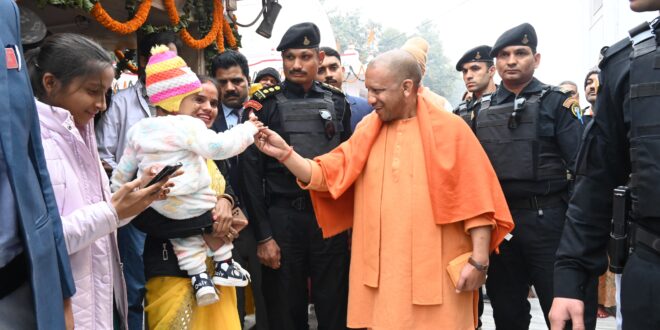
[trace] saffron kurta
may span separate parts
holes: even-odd
[[[464,231],[469,228],[493,223],[484,219],[438,226],[433,220],[433,216],[417,119],[413,118],[384,125],[370,153],[385,153],[380,157],[369,155],[371,159],[384,158],[384,164],[367,162],[363,176],[356,181],[356,205],[361,205],[368,199],[380,205],[380,219],[373,217],[357,216],[353,227],[355,239],[352,248],[350,280],[348,326],[356,328],[395,329],[474,329],[473,292],[457,294],[445,269],[449,261],[472,249],[471,239]],[[412,296],[413,242],[413,230],[425,239],[416,243],[414,248],[428,251],[425,255],[426,261],[437,265],[435,277],[427,280],[442,282],[442,305],[414,305]],[[356,239],[360,237],[367,237],[366,232],[373,229],[373,221],[379,221],[380,233],[370,233],[380,236],[380,270],[378,288],[373,288],[362,284],[364,257],[363,245],[375,243]],[[381,185],[382,196],[365,196],[363,186],[364,182]],[[312,182],[322,181],[317,185],[310,185],[310,189],[327,190],[322,179],[320,167],[316,164]],[[359,215],[363,211],[358,207],[355,212]],[[413,217],[426,220],[416,222]]]
[[[418,112],[427,111],[421,116],[383,124],[374,113],[368,116],[359,124],[353,137],[329,154],[310,161],[313,177],[305,188],[322,193],[311,192],[317,217],[326,236],[352,225],[354,229],[349,285],[348,327],[380,329],[475,329],[473,293],[456,293],[446,271],[447,264],[456,257],[472,249],[471,238],[466,232],[469,228],[486,225],[493,226],[493,249],[514,226],[493,170],[478,143],[460,118],[442,111],[419,96]],[[472,183],[453,163],[467,160],[476,164],[465,164],[465,168],[477,169]],[[447,211],[446,205],[463,205],[447,198],[442,207],[435,207],[439,196],[463,199],[469,206],[459,206],[457,210]],[[437,152],[451,150],[452,154],[443,155],[444,160],[429,159],[427,147]],[[463,191],[456,184],[478,184],[475,190]],[[431,119],[446,130],[431,129]],[[467,195],[479,197],[477,202],[461,197]],[[447,172],[445,177],[433,175],[436,170]],[[442,142],[443,133],[449,141]],[[436,140],[444,146],[438,148]]]

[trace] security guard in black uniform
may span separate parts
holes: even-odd
[[[493,310],[493,314],[497,329],[528,329],[531,318],[529,304],[527,300],[530,285],[534,286],[546,319],[551,306],[553,295],[552,277],[556,250],[561,236],[569,194],[569,175],[572,171],[583,127],[571,110],[574,101],[558,88],[544,84],[532,76],[540,60],[540,54],[536,52],[537,40],[534,28],[527,22],[503,33],[497,40],[490,55],[496,58],[496,67],[502,82],[488,105],[483,102],[476,118],[475,132],[496,171],[516,226],[511,237],[500,245],[500,254],[491,255],[489,273],[486,286]]]
[[[346,232],[328,239],[323,239],[321,230],[318,226],[308,192],[303,190],[297,185],[295,177],[277,160],[264,155],[253,145],[241,157],[244,199],[251,221],[256,222],[255,228],[258,241],[258,255],[263,265],[263,291],[268,309],[269,325],[270,330],[285,330],[308,329],[308,278],[311,278],[311,293],[320,329],[346,329],[349,260],[348,237]],[[277,49],[282,52],[285,82],[256,92],[252,99],[258,103],[245,106],[247,111],[250,107],[264,124],[281,135],[302,157],[311,158],[328,152],[350,137],[350,106],[341,90],[314,80],[324,54],[318,50],[320,35],[318,27],[312,23],[302,23],[293,26],[285,33]]]
[[[606,270],[608,258],[606,253],[611,219],[617,220],[620,215],[613,212],[612,203],[627,194],[612,193],[614,188],[628,185],[630,189],[630,217],[632,221],[627,234],[633,250],[623,268],[621,291],[621,310],[623,318],[623,329],[660,329],[660,167],[660,53],[658,49],[660,26],[657,18],[649,24],[645,22],[629,32],[629,37],[602,51],[600,89],[596,103],[598,112],[584,137],[578,158],[575,192],[567,213],[567,221],[558,251],[555,272],[555,295],[551,315],[554,329],[561,329],[565,321],[571,319],[576,328],[584,316],[596,313],[596,296],[585,290]],[[644,1],[631,1],[630,6],[634,11],[660,11],[660,0]],[[610,258],[614,259],[619,257],[610,250]]]
[[[462,102],[458,106],[453,112],[463,118],[470,127],[474,130],[474,120],[481,106],[481,101],[490,102],[491,94],[496,91],[497,86],[493,80],[495,69],[493,59],[490,55],[492,48],[486,45],[481,45],[467,51],[459,60],[456,65],[456,70],[462,72],[463,78],[466,88],[472,95],[472,97]]]

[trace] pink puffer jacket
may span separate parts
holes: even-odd
[[[48,168],[63,225],[63,230],[70,259],[77,293],[72,297],[75,329],[113,329],[113,287],[115,301],[125,329],[126,327],[127,304],[125,284],[121,270],[116,238],[116,232],[119,222],[116,212],[110,203],[111,197],[108,180],[104,173],[99,159],[92,121],[85,128],[77,129],[69,111],[36,101],[41,127],[41,135]]]

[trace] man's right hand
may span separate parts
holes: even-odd
[[[558,297],[553,299],[553,303],[549,313],[549,317],[551,325],[551,330],[563,330],[567,321],[572,321],[572,330],[585,330],[584,319],[584,303],[582,300],[569,298],[562,298]]]
[[[255,140],[255,144],[259,150],[267,155],[275,158],[280,159],[290,152],[290,147],[282,137],[276,132],[267,128],[262,130],[258,134],[259,137]]]
[[[278,245],[274,239],[271,239],[263,243],[258,244],[257,249],[257,255],[261,263],[273,269],[280,269],[280,259],[281,261],[280,249]]]

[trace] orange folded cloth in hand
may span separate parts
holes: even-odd
[[[462,270],[464,266],[468,263],[468,259],[471,257],[472,253],[471,251],[460,255],[449,262],[447,268],[446,268],[451,280],[456,288]]]

